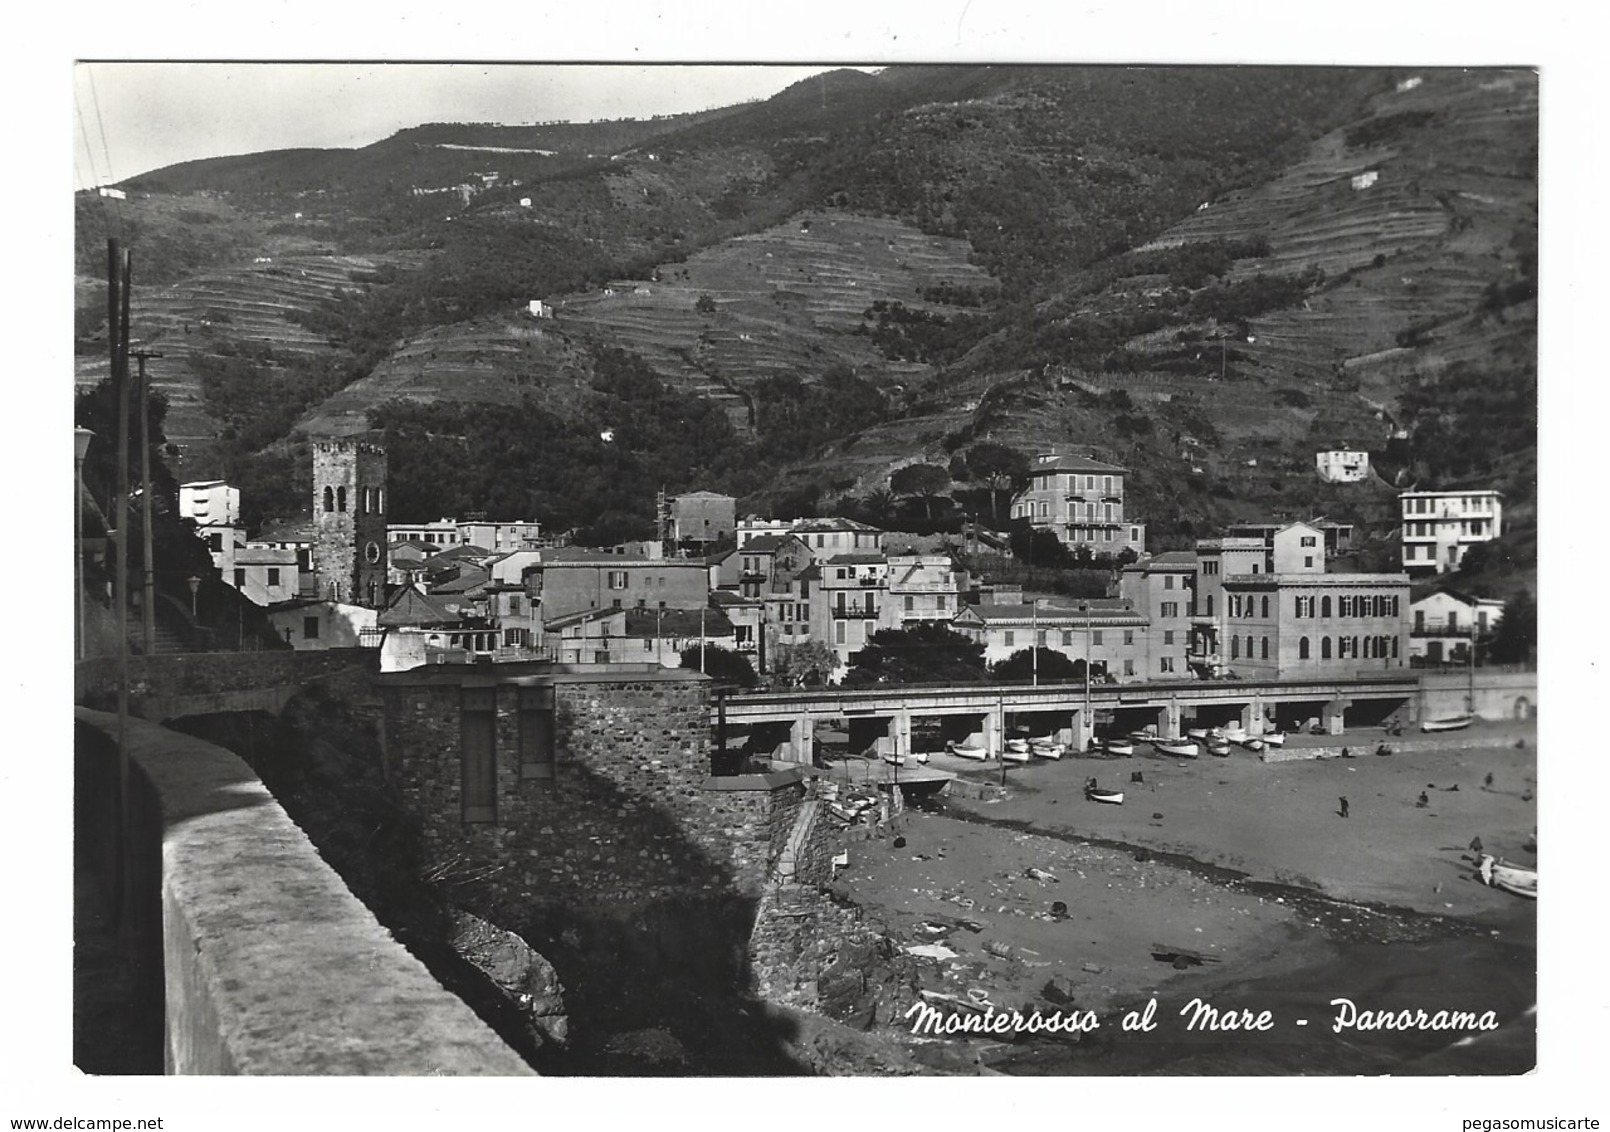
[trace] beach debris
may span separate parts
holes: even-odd
[[[1162,812],[1154,812],[1151,819],[1161,821],[1164,816]]]
[[[1099,974],[1103,972],[1104,968],[1092,962],[1086,962],[1081,965],[1081,969],[1086,973]]]
[[[991,940],[983,943],[983,950],[988,954],[1001,959],[1012,959],[1014,950],[1008,945],[999,941]]]
[[[1031,866],[1025,870],[1025,876],[1043,883],[1048,881],[1054,883],[1059,883],[1059,879],[1053,874],[1043,870]]]
[[[898,836],[893,839],[893,848],[898,849],[906,847],[907,841],[903,836]],[[927,859],[924,857],[919,857],[919,859]]]
[[[1060,919],[1068,917],[1068,908],[1066,903],[1062,901],[1054,901],[1051,905],[1051,915],[1056,918]]]
[[[902,949],[908,954],[921,958],[928,958],[938,960],[947,960],[957,956],[958,952],[940,943],[909,945]]]
[[[1059,975],[1047,980],[1040,993],[1044,999],[1054,1005],[1063,1005],[1071,1003],[1075,1000],[1075,993],[1076,989],[1071,981],[1067,977]]]

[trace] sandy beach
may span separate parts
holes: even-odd
[[[1524,848],[1536,825],[1536,744],[1533,730],[1493,726],[1457,748],[1272,763],[1239,748],[1229,758],[1081,757],[1008,766],[1004,797],[947,796],[936,812],[907,811],[887,837],[856,844],[839,886],[890,925],[892,936],[923,958],[923,990],[1002,1005],[1115,1012],[1156,993],[1175,1003],[1231,985],[1248,994],[1288,981],[1300,996],[1314,972],[1344,969],[1354,981],[1383,981],[1401,959],[1399,994],[1470,1000],[1476,960],[1458,950],[1460,968],[1447,971],[1435,948],[1515,943],[1524,949],[1535,939],[1535,904],[1472,881],[1470,841],[1478,835],[1487,851],[1533,865],[1536,857]],[[1534,970],[1517,970],[1505,994],[1509,1019],[1521,1014]],[[979,784],[1000,783],[999,766],[933,760]],[[1123,806],[1101,805],[1082,797],[1090,777],[1127,793]],[[1359,732],[1357,751],[1372,752],[1381,736]],[[1156,956],[1169,948],[1188,955],[1177,964]]]

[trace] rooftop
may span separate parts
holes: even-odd
[[[1121,466],[1100,461],[1088,456],[1068,455],[1051,455],[1036,458],[1030,469],[1031,474],[1044,472],[1113,473],[1123,473],[1128,470]]]

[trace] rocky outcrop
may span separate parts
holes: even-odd
[[[455,952],[482,973],[517,1005],[525,1018],[537,1047],[566,1045],[568,1040],[568,1021],[563,1000],[563,989],[551,963],[527,944],[521,937],[462,910],[456,909],[450,913],[451,933],[449,942]]]

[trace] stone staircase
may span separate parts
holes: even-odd
[[[790,885],[794,883],[803,856],[820,809],[820,801],[810,797],[801,806],[793,827],[773,869],[773,880],[780,885]]]
[[[166,626],[158,618],[155,629],[153,654],[179,654],[191,651],[182,637]],[[140,611],[130,611],[126,619],[126,630],[132,654],[143,654],[143,624]]]

